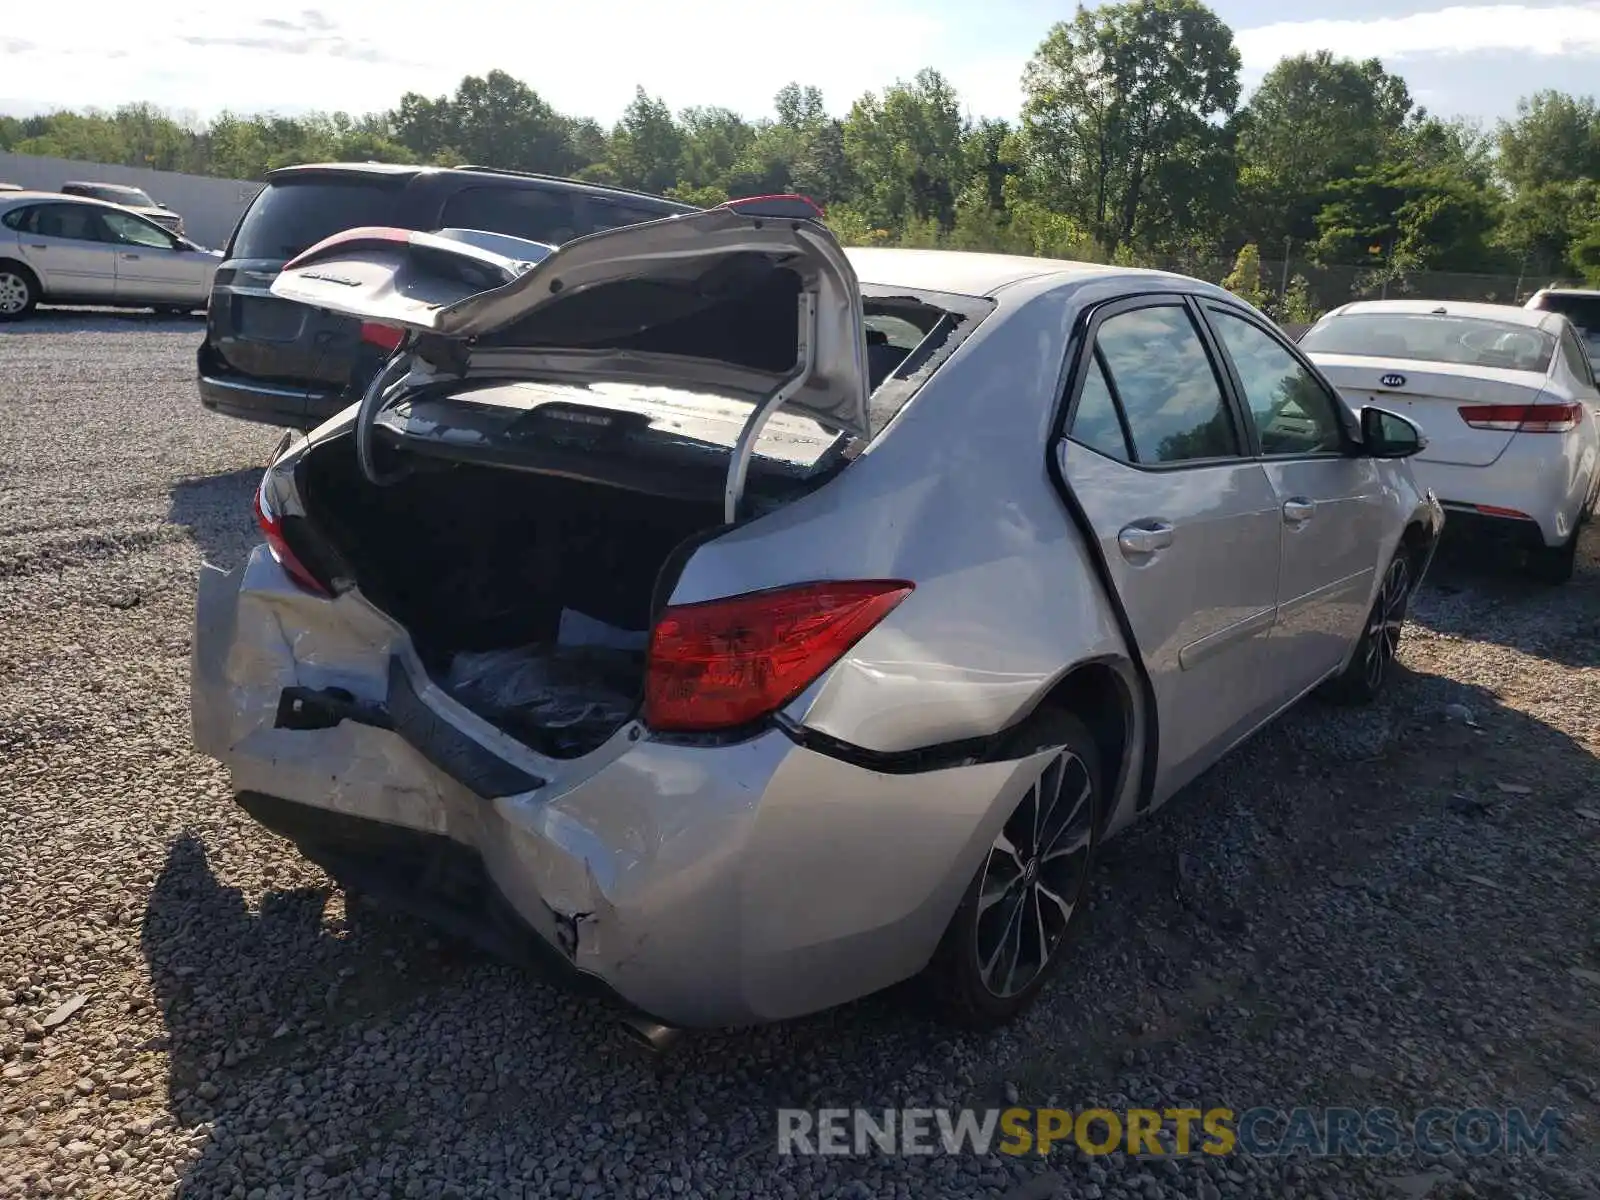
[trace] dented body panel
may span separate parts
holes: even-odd
[[[1202,615],[1250,655],[1204,655],[1220,684],[1237,683],[1250,663],[1249,699],[1197,750],[1188,734],[1205,681],[1177,648],[1164,665],[1138,640],[1104,562],[1103,542],[1074,505],[1074,461],[1062,432],[1086,315],[1104,303],[1148,294],[1237,304],[1219,289],[1165,275],[1033,260],[893,251],[852,254],[868,284],[899,280],[988,297],[993,307],[866,446],[823,484],[760,516],[708,531],[660,581],[660,603],[681,606],[818,580],[907,580],[915,589],[777,714],[730,737],[666,737],[631,719],[594,750],[566,760],[539,754],[463,706],[429,678],[406,630],[350,585],[331,598],[299,590],[264,547],[233,574],[207,568],[200,585],[193,667],[195,743],[229,769],[235,791],[439,838],[470,853],[495,896],[572,968],[658,1020],[685,1026],[735,1025],[794,1016],[844,1002],[910,977],[926,965],[1009,816],[1051,755],[1020,750],[1008,739],[1078,675],[1114,680],[1117,734],[1104,762],[1102,834],[1122,828],[1328,675],[1328,664],[1284,653],[1269,678],[1257,669],[1277,622],[1278,527],[1269,520],[1255,574],[1270,581],[1263,609],[1235,622],[1220,601]],[[1385,480],[1382,536],[1360,544],[1377,575],[1421,504],[1431,545],[1438,507],[1420,497],[1402,463],[1371,466]],[[285,689],[349,698],[327,706],[326,727],[282,728]],[[1148,601],[1179,626],[1195,605],[1156,565]],[[846,429],[867,429],[869,414],[815,406],[806,415]],[[1147,495],[1131,488],[1116,495],[1116,522],[1138,518]],[[586,238],[551,256],[521,279],[578,262]],[[353,412],[313,433],[312,442],[347,434]],[[1153,690],[1148,673],[1165,668],[1184,686]],[[667,235],[662,221],[628,234],[642,241]],[[1219,685],[1209,699],[1225,707],[1238,695]]]

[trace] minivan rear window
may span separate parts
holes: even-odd
[[[244,216],[227,251],[230,258],[286,261],[327,237],[347,229],[394,224],[400,190],[370,181],[322,179],[277,183],[266,186]]]

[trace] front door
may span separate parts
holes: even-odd
[[[206,256],[186,249],[173,236],[151,222],[130,213],[106,210],[101,214],[109,236],[117,250],[117,302],[121,304],[146,304],[199,306],[205,302],[208,278]]]
[[[1393,516],[1376,460],[1357,454],[1341,412],[1343,407],[1279,337],[1254,316],[1228,306],[1207,303],[1205,313],[1234,370],[1266,472],[1279,503],[1282,528],[1278,615],[1272,635],[1272,673],[1285,703],[1340,667],[1361,631],[1382,565],[1377,560]]]
[[[1154,690],[1161,732],[1154,790],[1158,802],[1206,767],[1270,712],[1268,645],[1278,594],[1280,504],[1262,465],[1249,456],[1247,440],[1222,385],[1222,372],[1205,347],[1190,306],[1180,297],[1154,297],[1112,304],[1095,316],[1074,373],[1067,436],[1057,448],[1064,477],[1097,539]]]

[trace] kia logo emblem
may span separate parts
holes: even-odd
[[[1406,376],[1396,373],[1386,373],[1380,379],[1380,384],[1387,388],[1397,388],[1403,386],[1406,381]]]

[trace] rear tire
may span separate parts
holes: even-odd
[[[0,261],[0,321],[22,319],[32,312],[40,297],[40,288],[32,272],[20,264],[9,261]]]
[[[1343,672],[1324,686],[1323,694],[1334,703],[1353,705],[1371,704],[1380,696],[1392,672],[1403,630],[1409,598],[1414,585],[1412,559],[1403,545],[1391,560],[1351,660]]]
[[[1056,751],[1006,821],[969,884],[924,976],[939,1010],[951,1022],[973,1028],[992,1028],[1009,1022],[1031,1006],[1064,957],[1064,951],[1082,921],[1104,805],[1101,766],[1095,742],[1083,723],[1067,712],[1048,709],[1027,723],[1002,755],[1016,760],[1049,748]]]
[[[1582,528],[1575,530],[1563,545],[1555,547],[1538,547],[1527,552],[1526,573],[1535,581],[1556,587],[1570,581],[1575,571],[1576,555]]]

